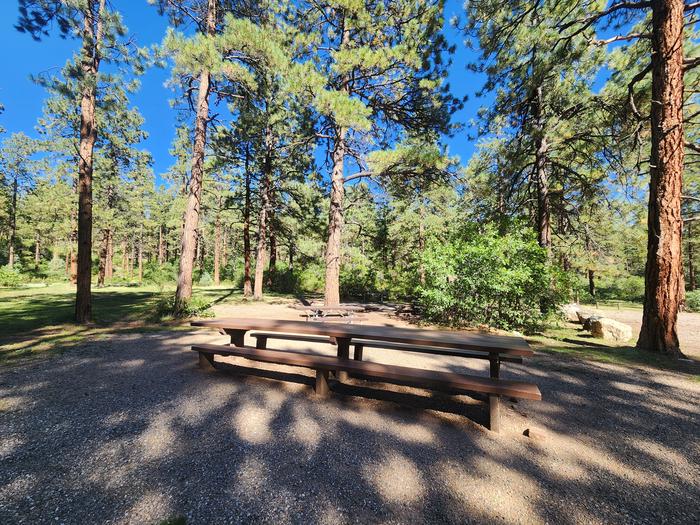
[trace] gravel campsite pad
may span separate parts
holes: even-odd
[[[452,398],[410,388],[349,382],[325,402],[311,394],[312,371],[250,364],[252,374],[244,376],[231,371],[202,372],[189,345],[198,342],[223,342],[222,336],[206,331],[117,334],[58,356],[0,369],[0,523],[243,523],[414,523],[418,522],[591,523],[696,523],[700,514],[700,384],[671,372],[580,361],[539,353],[523,365],[503,366],[504,377],[534,380],[543,392],[543,402],[507,403],[501,435],[490,433],[482,425],[486,415],[481,403],[466,396]],[[452,357],[368,353],[367,359],[457,371],[485,365],[464,363]],[[534,429],[532,438],[522,435],[527,428]]]

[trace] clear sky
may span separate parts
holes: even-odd
[[[22,131],[31,136],[36,136],[35,127],[46,94],[43,89],[32,82],[30,75],[60,69],[71,55],[79,49],[79,41],[72,39],[62,39],[55,34],[39,42],[35,42],[28,34],[20,33],[13,28],[17,18],[17,2],[13,0],[1,0],[0,5],[0,48],[2,52],[2,76],[0,80],[0,101],[5,107],[5,112],[0,115],[0,125],[9,133]],[[175,111],[169,106],[169,99],[173,98],[174,93],[163,85],[170,75],[166,69],[152,68],[141,79],[142,85],[140,91],[132,96],[131,100],[145,118],[144,126],[149,136],[143,147],[152,153],[154,160],[154,169],[157,176],[166,171],[173,162],[168,152],[175,131]],[[147,4],[146,0],[124,0],[113,2],[115,8],[119,9],[130,32],[141,47],[161,42],[167,26],[167,19],[158,15],[156,8]],[[460,35],[448,26],[447,31],[448,39],[458,45],[449,81],[456,96],[470,95],[464,110],[455,115],[455,121],[466,122],[475,115],[478,105],[484,102],[473,99],[473,93],[481,87],[481,79],[476,75],[466,71],[464,65],[473,58],[472,52],[465,49]],[[465,133],[461,133],[447,141],[453,155],[459,155],[464,163],[470,156],[474,148]],[[447,3],[446,17],[447,22],[455,14],[460,14],[462,1],[452,0]]]

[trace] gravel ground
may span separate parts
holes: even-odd
[[[400,523],[433,522],[486,523],[697,523],[700,515],[700,385],[670,372],[569,360],[538,354],[525,365],[504,366],[504,377],[535,379],[544,394],[544,401],[507,404],[501,434],[495,436],[480,425],[487,418],[481,402],[465,396],[451,398],[419,390],[354,383],[338,386],[330,401],[319,401],[311,395],[311,371],[249,364],[251,375],[243,376],[231,371],[202,372],[190,344],[225,340],[213,332],[195,331],[118,335],[58,356],[0,369],[0,523],[155,523],[182,516],[190,523]],[[465,370],[465,364],[454,358],[365,351],[368,359],[448,370]],[[284,306],[260,306],[253,312],[266,317],[292,316]],[[378,313],[366,321],[396,323]],[[521,435],[526,428],[539,430],[534,439]]]

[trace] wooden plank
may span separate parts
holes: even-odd
[[[463,390],[526,399],[541,400],[541,394],[537,386],[530,383],[465,375],[449,372],[435,371],[346,359],[302,353],[274,350],[264,350],[247,347],[237,347],[207,344],[200,344],[192,347],[193,351],[228,356],[236,356],[263,362],[332,371],[338,370],[388,382],[394,381],[405,382],[432,389]]]
[[[219,319],[195,321],[190,324],[194,326],[231,330],[258,330],[341,337],[387,341],[415,345],[423,345],[482,351],[527,357],[534,355],[528,344],[523,338],[512,336],[505,336],[458,331],[443,331],[409,328],[345,324],[331,324],[303,321],[249,318],[223,318]]]
[[[485,351],[456,349],[452,349],[445,347],[433,347],[421,345],[412,345],[374,340],[353,339],[352,343],[355,347],[359,346],[371,348],[378,348],[430,354],[491,360],[490,354]],[[521,356],[502,355],[498,354],[498,360],[522,364],[523,360]]]

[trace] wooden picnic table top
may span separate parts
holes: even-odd
[[[449,331],[370,325],[334,324],[303,321],[254,318],[222,318],[220,319],[193,321],[192,325],[223,330],[240,331],[262,330],[267,331],[319,335],[348,339],[368,339],[418,345],[434,346],[531,357],[533,353],[527,342],[522,337],[487,334],[462,331]]]

